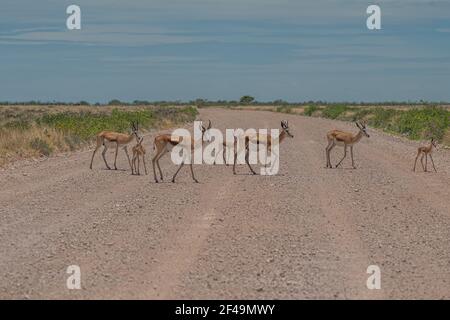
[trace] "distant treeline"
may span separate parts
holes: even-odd
[[[200,107],[215,106],[235,106],[244,105],[267,106],[326,106],[339,104],[340,105],[344,104],[350,106],[384,106],[389,105],[393,106],[410,105],[414,106],[431,105],[450,105],[450,102],[438,101],[426,101],[422,100],[416,101],[394,101],[372,102],[349,102],[341,101],[343,102],[317,101],[290,102],[280,99],[272,101],[258,101],[254,98],[250,96],[244,96],[237,100],[215,100],[199,99],[187,101],[175,100],[177,101],[149,101],[145,100],[123,101],[116,99],[114,99],[106,103],[99,103],[101,102],[91,103],[86,101],[72,102],[51,101],[51,102],[38,101],[32,100],[33,101],[13,102],[8,101],[2,102],[0,100],[0,105],[44,105],[49,106],[53,105],[68,106],[101,106],[105,105],[116,106],[134,106],[138,105],[145,106],[178,106],[191,105]]]

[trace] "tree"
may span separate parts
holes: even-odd
[[[281,99],[278,99],[272,102],[274,103],[272,104],[277,105],[286,105],[290,104],[288,102]]]
[[[116,106],[124,104],[119,100],[117,99],[112,99],[114,100],[111,100],[108,104],[112,106]]]
[[[242,96],[240,99],[240,103],[243,104],[250,104],[254,102],[255,100],[255,98],[251,96],[245,95],[247,96]]]
[[[206,105],[209,102],[205,99],[199,98],[195,100],[194,103],[197,107],[201,107]]]

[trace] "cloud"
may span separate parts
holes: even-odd
[[[149,1],[135,0],[124,1],[120,0],[77,0],[82,10],[82,30],[78,32],[65,30],[65,9],[72,1],[49,0],[43,3],[29,0],[21,1],[3,0],[1,17],[4,24],[0,32],[0,42],[4,44],[33,44],[54,42],[99,45],[138,46],[152,44],[175,44],[211,41],[234,41],[284,43],[302,39],[309,36],[328,36],[345,33],[349,35],[364,32],[367,4],[357,0],[316,0],[312,1],[282,0],[156,0]],[[426,0],[380,0],[376,2],[381,5],[383,23],[413,28],[417,19],[437,19],[448,16],[450,9],[450,1]]]
[[[0,34],[0,42],[10,42],[24,43],[28,41],[32,43],[41,42],[46,44],[51,42],[76,43],[90,45],[116,45],[135,46],[153,44],[175,44],[190,43],[207,40],[207,37],[195,36],[184,34],[182,30],[177,31],[160,28],[154,28],[149,26],[117,25],[86,25],[80,30],[44,30],[39,28],[33,29],[16,29],[9,32],[9,34]]]

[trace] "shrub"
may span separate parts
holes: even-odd
[[[323,110],[322,111],[322,115],[327,118],[332,119],[336,119],[338,116],[347,111],[351,109],[344,105],[331,105],[333,106],[328,106]]]
[[[37,109],[22,108],[8,109],[0,109],[0,165],[19,158],[32,157],[38,154],[48,156],[55,152],[79,149],[82,145],[90,143],[96,134],[104,130],[108,130],[120,132],[130,132],[130,121],[139,121],[140,127],[143,131],[158,126],[170,126],[193,121],[198,113],[197,108],[191,106],[187,107],[168,107],[128,108],[122,108],[118,109],[86,107],[68,108],[54,108],[44,107]]]
[[[25,130],[30,128],[31,126],[30,122],[26,120],[17,120],[15,121],[11,121],[4,124],[4,128],[9,129],[14,129]]]
[[[108,130],[122,132],[127,132],[130,127],[130,123],[138,121],[142,127],[149,127],[153,122],[153,116],[151,110],[127,111],[122,111],[115,108],[111,113],[111,115],[105,114],[94,114],[90,112],[66,112],[54,114],[47,114],[38,119],[38,123],[46,125],[65,132],[67,134],[77,136],[84,140],[87,140],[93,137],[99,132],[103,130]]]
[[[399,114],[400,111],[394,109],[390,109],[382,108],[379,107],[374,110],[373,111],[374,116],[372,118],[369,122],[369,124],[375,127],[380,128],[390,129],[393,125],[392,121],[393,121],[394,117]]]
[[[373,110],[368,108],[360,108],[352,115],[351,120],[352,121],[354,121],[361,120],[372,114],[373,114]]]
[[[255,100],[255,98],[251,96],[247,95],[240,97],[240,103],[246,105],[253,103]]]
[[[292,107],[288,106],[280,106],[276,108],[276,112],[287,113],[289,114],[292,113]]]
[[[83,141],[81,138],[75,135],[66,135],[68,136],[64,136],[64,140],[70,151],[74,151],[75,150],[81,145],[82,145]]]
[[[450,112],[440,107],[428,107],[420,109],[416,108],[401,113],[398,120],[398,132],[406,135],[413,139],[429,138],[433,137],[438,140],[442,139],[450,124]]]
[[[316,105],[313,105],[305,107],[304,112],[303,114],[307,116],[312,116],[314,112],[315,112],[319,109]]]
[[[31,148],[39,152],[41,155],[48,156],[52,153],[53,149],[51,147],[47,142],[40,138],[34,138],[30,143]]]
[[[109,102],[108,104],[112,106],[118,106],[126,104],[121,101],[117,99],[114,99],[110,101]]]

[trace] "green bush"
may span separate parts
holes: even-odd
[[[442,107],[430,106],[419,108],[414,108],[407,110],[403,110],[391,108],[384,108],[380,107],[374,108],[362,108],[350,107],[343,105],[329,105],[321,110],[321,115],[326,118],[353,121],[359,120],[367,118],[369,125],[389,132],[406,135],[411,139],[428,139],[432,137],[442,142],[444,138],[450,131],[450,111]],[[315,105],[305,107],[303,114],[307,116],[312,116],[319,108]],[[285,112],[284,107],[278,107],[277,112]],[[348,111],[352,111],[351,115],[342,116]]]
[[[191,118],[186,119],[187,121],[191,121],[195,119],[195,118],[198,114],[198,110],[194,107],[190,106],[189,107],[185,107],[181,109],[182,110],[180,111]],[[180,110],[179,108],[178,110]]]
[[[138,121],[142,127],[149,127],[153,121],[152,113],[150,110],[134,111],[131,112],[114,109],[110,115],[106,114],[94,114],[90,112],[66,112],[54,114],[47,114],[38,120],[38,124],[43,124],[57,129],[63,131],[67,134],[77,136],[84,140],[87,140],[93,137],[99,132],[103,130],[108,130],[120,132],[125,132],[129,131],[130,123]]]
[[[80,139],[86,141],[92,138],[101,131],[107,130],[126,133],[130,131],[130,126],[131,122],[138,122],[141,129],[148,129],[163,119],[171,120],[176,123],[193,121],[198,112],[196,108],[190,107],[178,108],[160,107],[155,109],[147,109],[131,111],[125,110],[113,109],[111,114],[105,113],[77,112],[67,112],[52,114],[46,114],[37,120],[38,125],[48,126],[62,131],[74,141],[75,137]]]
[[[450,124],[450,112],[440,107],[427,107],[420,109],[416,108],[400,113],[397,123],[397,129],[399,133],[406,135],[412,139],[427,139],[433,137],[438,140],[442,139]]]
[[[335,119],[337,118],[343,113],[351,109],[344,105],[331,105],[333,106],[328,106],[323,110],[322,111],[322,115],[327,118],[331,119]]]
[[[367,116],[373,114],[373,110],[368,108],[358,108],[354,114],[352,115],[350,120],[353,121],[361,120],[365,118]]]
[[[251,96],[247,95],[240,97],[240,103],[246,105],[253,103],[255,100],[255,98]]]
[[[382,108],[378,107],[372,111],[374,116],[370,119],[369,124],[369,125],[373,126],[377,128],[382,128],[386,129],[391,130],[393,126],[393,121],[396,115],[398,115],[401,111],[396,110],[394,109],[390,109]]]
[[[303,114],[307,116],[312,116],[314,113],[315,112],[319,109],[316,105],[310,105],[312,106],[308,106],[304,109],[304,113]]]

